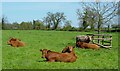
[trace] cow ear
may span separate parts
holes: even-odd
[[[51,52],[51,50],[46,51],[49,52]]]
[[[42,51],[42,49],[39,50]]]
[[[17,40],[21,41],[18,37]]]
[[[18,39],[13,39],[13,41],[16,41]]]
[[[75,48],[75,46],[72,47]]]
[[[11,40],[15,39],[13,37],[9,37],[10,41]]]

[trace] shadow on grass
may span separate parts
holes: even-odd
[[[39,62],[47,62],[47,60],[38,60],[40,61],[36,61]]]

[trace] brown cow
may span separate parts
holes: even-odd
[[[8,44],[14,47],[18,47],[25,46],[25,43],[20,40],[16,38],[11,38],[11,39],[7,41],[7,45]]]
[[[91,36],[81,35],[77,36],[76,37],[76,46],[79,47],[79,45],[77,45],[77,42],[80,42],[78,41],[83,42],[89,43],[91,40],[92,39]]]
[[[75,62],[77,58],[75,55],[76,54],[70,53],[60,53],[52,51],[45,49],[41,50],[43,49],[39,50],[42,52],[42,58],[46,58],[48,62],[56,62],[54,61],[61,62]]]
[[[72,46],[69,46],[65,47],[62,51],[62,53],[68,52],[69,53],[74,52],[73,48],[75,47]]]
[[[100,47],[98,45],[90,43],[81,42],[77,42],[77,45],[82,48],[95,49],[99,49]]]
[[[74,52],[74,48],[76,48],[72,46],[69,46],[65,47],[62,51],[62,53],[70,53],[73,54],[77,59],[77,57]]]

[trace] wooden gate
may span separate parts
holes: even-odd
[[[112,35],[110,34],[86,34],[90,36],[91,36],[92,43],[93,43],[105,48],[109,48],[112,47]]]

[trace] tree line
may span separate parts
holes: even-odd
[[[79,25],[79,27],[74,27],[72,26],[72,22],[71,20],[67,20],[67,19],[64,13],[62,12],[58,12],[54,13],[48,12],[46,17],[45,17],[41,20],[35,20],[28,22],[24,22],[24,21],[20,23],[14,22],[11,24],[7,22],[7,19],[4,15],[2,18],[2,29],[5,30],[11,30],[9,29],[18,30],[55,30],[72,31],[93,31],[97,30],[101,31],[103,30],[110,31],[112,30],[119,31],[120,25],[118,24],[114,24],[110,25],[111,21],[113,21],[113,17],[114,18],[118,15],[120,15],[118,5],[119,4],[114,2],[108,3],[102,3],[98,2],[90,3],[84,3],[83,1],[82,6],[83,11],[82,11],[79,9],[77,9],[76,13],[78,17]],[[64,24],[64,26],[61,26],[61,24]],[[103,26],[107,25],[106,26],[106,27]]]
[[[66,17],[63,12],[58,12],[54,13],[48,12],[46,17],[43,18],[43,20],[33,20],[28,22],[24,22],[24,21],[20,23],[16,22],[11,23],[13,24],[7,22],[7,17],[3,16],[2,19],[2,29],[5,30],[63,30],[67,31],[68,30],[72,30],[73,27],[71,25],[72,22],[71,21],[66,19]],[[62,27],[61,26],[62,23],[66,24]]]

